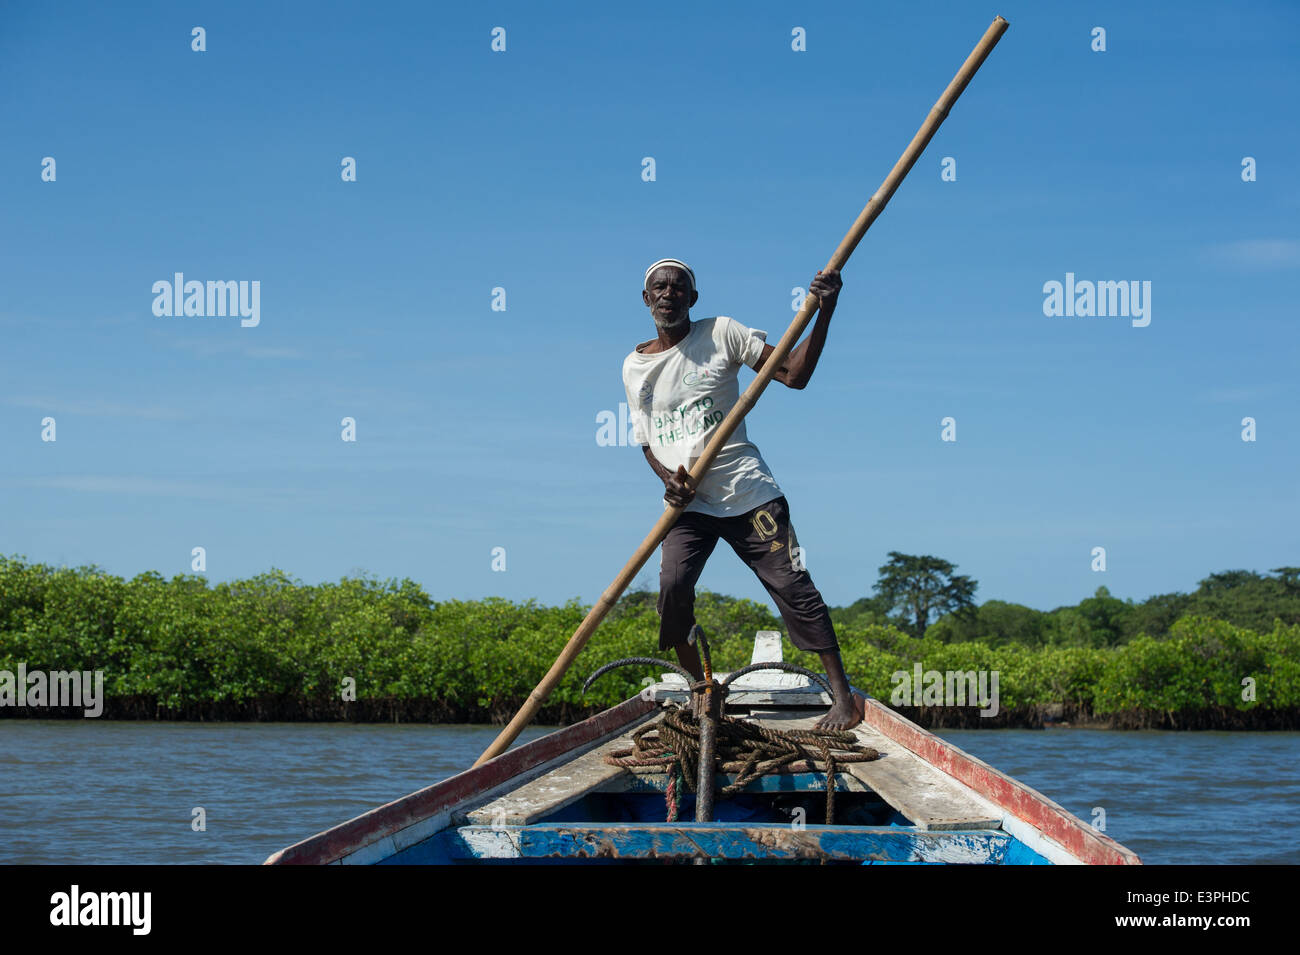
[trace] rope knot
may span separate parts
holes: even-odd
[[[718,791],[723,797],[740,791],[760,776],[785,770],[797,761],[806,761],[808,771],[825,773],[826,805],[826,824],[833,824],[835,776],[841,764],[876,760],[880,755],[875,749],[859,744],[853,732],[810,729],[781,730],[750,721],[724,716],[717,723],[716,768],[736,778]],[[700,741],[700,725],[689,709],[671,703],[660,720],[645,725],[634,732],[631,749],[620,750],[606,757],[608,764],[624,767],[655,767],[669,774],[666,797],[669,822],[677,819],[680,781],[693,793],[697,788]]]

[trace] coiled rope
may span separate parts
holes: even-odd
[[[737,793],[758,777],[775,772],[799,760],[806,760],[811,770],[825,773],[826,824],[833,824],[835,777],[839,765],[878,759],[879,751],[860,744],[853,732],[810,729],[778,729],[724,715],[717,723],[716,768],[725,773],[735,773],[735,779],[719,791],[724,796]],[[607,764],[623,767],[661,767],[669,775],[665,795],[669,822],[678,821],[681,782],[693,793],[696,789],[700,743],[700,725],[689,709],[672,703],[661,720],[647,724],[634,732],[631,749],[619,750],[606,757]]]

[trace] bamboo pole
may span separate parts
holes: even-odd
[[[530,722],[599,625],[685,509],[669,504],[656,524],[586,616],[555,661],[512,720],[476,762],[476,766],[504,752]],[[873,194],[827,263],[826,269],[840,270],[922,153],[956,101],[1010,24],[998,15],[926,117],[915,136],[877,191]],[[741,420],[751,410],[805,330],[820,304],[815,294],[809,293],[797,315],[756,377],[724,419],[690,471],[692,487],[697,486]]]

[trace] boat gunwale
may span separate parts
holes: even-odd
[[[978,795],[1055,842],[1067,853],[1084,864],[1142,865],[1139,856],[1037,791],[920,726],[872,697],[859,693],[864,699],[864,725],[878,731],[945,775],[969,787]]]

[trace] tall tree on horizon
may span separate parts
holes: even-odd
[[[923,636],[932,616],[968,611],[974,608],[973,596],[979,584],[971,578],[953,573],[957,565],[933,556],[907,555],[892,551],[888,554],[889,562],[879,568],[879,579],[873,589],[891,609],[910,619],[907,629],[918,638]]]
[[[1287,566],[1273,569],[1269,572],[1277,574],[1284,587],[1291,588],[1300,587],[1300,568]]]

